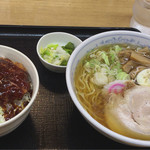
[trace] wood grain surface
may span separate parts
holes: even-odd
[[[129,25],[132,14],[132,9],[134,1],[135,0],[1,0],[0,3],[0,24],[19,25],[37,25],[60,26],[82,26],[107,27],[128,27]]]

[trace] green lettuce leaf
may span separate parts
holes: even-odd
[[[65,50],[65,51],[71,55],[71,54],[75,48],[74,44],[70,42],[69,42],[64,46],[61,47]]]

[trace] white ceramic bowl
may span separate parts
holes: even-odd
[[[76,67],[81,58],[94,48],[97,47],[108,44],[123,43],[127,43],[137,45],[146,46],[150,47],[150,36],[145,34],[140,33],[131,31],[109,31],[111,32],[106,32],[98,34],[89,38],[83,42],[75,49],[70,58],[67,66],[66,73],[66,80],[68,89],[72,99],[74,103],[80,112],[89,123],[98,131],[108,137],[114,140],[122,143],[131,145],[135,146],[146,147],[150,147],[150,141],[142,140],[135,139],[124,136],[114,132],[111,130],[105,127],[99,123],[88,114],[88,113],[82,106],[78,100],[77,96],[76,95],[74,84],[74,75]]]
[[[75,46],[76,47],[82,42],[79,38],[71,34],[63,32],[54,32],[46,34],[40,38],[37,44],[37,53],[41,62],[48,70],[59,73],[64,73],[66,70],[66,66],[60,66],[52,64],[49,63],[42,58],[39,52],[40,52],[41,47],[44,48],[48,47],[46,46],[52,43],[57,44],[59,44],[61,46],[65,46],[68,42],[72,42]]]
[[[28,115],[30,111],[30,109],[33,103],[34,102],[38,92],[39,86],[39,78],[38,73],[34,65],[29,58],[22,53],[17,50],[13,49],[13,48],[1,45],[0,46],[0,57],[3,57],[8,58],[13,61],[16,62],[22,63],[27,70],[29,74],[31,77],[32,82],[33,86],[33,90],[32,97],[30,101],[26,107],[17,115],[9,120],[3,123],[0,123],[0,136],[6,135],[7,134],[12,131],[20,125]]]

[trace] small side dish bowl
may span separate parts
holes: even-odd
[[[150,140],[145,140],[132,138],[122,135],[111,130],[100,123],[93,118],[86,110],[82,105],[79,100],[78,98],[76,89],[75,84],[75,76],[76,68],[81,59],[90,51],[101,46],[111,44],[126,44],[124,43],[145,47],[149,47],[150,49],[150,36],[145,34],[140,33],[131,31],[108,31],[110,32],[106,32],[95,35],[87,39],[80,44],[74,51],[69,59],[66,71],[66,79],[68,90],[73,101],[76,106],[85,119],[87,120],[89,124],[93,127],[99,132],[112,139],[121,143],[140,147],[150,147]],[[82,84],[81,87],[83,87]]]
[[[7,58],[14,62],[16,62],[20,63],[24,66],[26,70],[29,74],[31,78],[31,81],[33,89],[31,98],[29,102],[22,111],[12,118],[2,123],[0,123],[0,136],[1,136],[5,135],[9,133],[18,127],[25,119],[28,115],[30,111],[31,107],[35,100],[38,93],[39,85],[39,78],[38,73],[35,66],[34,65],[30,59],[25,55],[19,51],[13,48],[1,45],[0,46],[0,57]]]
[[[44,60],[40,54],[40,50],[41,48],[45,48],[50,44],[58,44],[60,46],[64,46],[69,42],[73,43],[75,47],[76,48],[82,41],[77,37],[71,34],[63,32],[54,32],[46,34],[40,38],[37,44],[37,48],[36,46],[38,56],[41,62],[48,70],[59,73],[64,73],[66,70],[66,66],[55,65],[46,61],[47,60]]]

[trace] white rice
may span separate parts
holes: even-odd
[[[31,98],[30,95],[30,93],[26,93],[21,100],[15,100],[14,103],[20,107],[22,107],[23,110],[24,108],[23,104],[26,100],[27,101],[29,102]],[[3,115],[4,115],[4,113],[2,107],[0,107],[0,123],[6,122],[5,121],[5,119]],[[6,107],[7,110],[11,109],[12,105],[11,104],[7,104]],[[16,111],[15,109],[14,111]]]
[[[5,121],[5,119],[3,115],[4,114],[2,108],[0,106],[0,123],[6,122]]]

